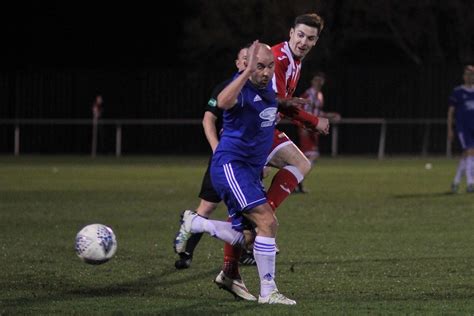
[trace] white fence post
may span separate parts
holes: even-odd
[[[380,160],[382,160],[384,157],[385,152],[386,136],[387,123],[384,121],[385,122],[381,123],[381,128],[379,141],[378,158]]]
[[[334,124],[331,129],[331,155],[332,157],[336,157],[338,153],[338,131],[339,127],[338,124]]]
[[[93,158],[96,157],[97,149],[97,143],[98,125],[98,118],[96,117],[94,117],[92,121],[92,140],[91,151],[91,155]]]
[[[180,125],[185,126],[194,125],[199,126],[203,123],[201,119],[100,119],[84,119],[23,119],[0,119],[0,125],[14,126],[14,156],[20,155],[20,125],[80,125],[90,128],[92,122],[91,156],[95,158],[99,146],[98,142],[99,124],[110,125],[116,125],[115,154],[119,158],[122,154],[122,126],[127,125],[152,125],[159,126]],[[384,159],[385,155],[387,128],[388,125],[393,125],[408,124],[412,125],[419,124],[424,124],[424,132],[421,146],[421,154],[425,155],[428,154],[432,125],[446,125],[446,119],[394,119],[372,118],[344,118],[332,126],[331,134],[331,156],[335,157],[339,155],[339,131],[342,124],[349,125],[380,125],[380,129],[378,149],[378,159]],[[449,158],[452,154],[452,144],[446,137],[446,156]],[[281,124],[290,124],[285,122]]]
[[[122,148],[122,129],[121,124],[117,124],[116,127],[116,157],[120,157],[121,156]]]
[[[427,123],[423,126],[425,126],[423,137],[422,152],[422,156],[427,156],[428,152],[429,143],[430,133],[430,123]]]
[[[19,124],[17,124],[15,125],[14,136],[14,154],[15,156],[19,156],[20,152],[20,129]]]

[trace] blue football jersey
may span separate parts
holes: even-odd
[[[248,80],[239,94],[236,105],[228,110],[224,111],[223,120],[223,130],[219,144],[214,154],[214,158],[221,164],[234,160],[244,161],[257,168],[263,168],[272,145],[274,129],[276,121],[277,107],[276,95],[271,86],[271,82],[263,89],[258,89]]]
[[[449,104],[455,107],[456,122],[456,126],[458,130],[474,126],[474,89],[470,89],[463,86],[457,86],[453,91],[449,99]]]

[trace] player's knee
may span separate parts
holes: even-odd
[[[276,233],[278,225],[278,222],[276,218],[273,214],[273,211],[272,213],[267,215],[261,218],[260,223],[258,223],[258,226],[259,232],[265,235],[270,236],[274,236]]]
[[[275,216],[272,216],[271,219],[270,223],[269,221],[269,226],[270,228],[274,235],[275,234],[276,234],[277,229],[278,225],[278,222]]]
[[[297,166],[296,166],[303,176],[306,176],[310,171],[312,166],[311,162],[308,159],[304,159],[300,161]]]

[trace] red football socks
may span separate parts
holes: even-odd
[[[267,200],[270,205],[273,209],[275,211],[278,207],[294,190],[298,184],[298,181],[295,175],[287,169],[283,168],[278,171],[275,175],[273,179],[270,187],[267,193]]]
[[[227,277],[234,279],[241,279],[239,271],[239,265],[238,267],[240,256],[241,258],[242,249],[240,245],[232,246],[231,244],[225,243],[224,248],[224,260],[223,271]],[[229,217],[228,222],[232,221]]]

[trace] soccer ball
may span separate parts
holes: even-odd
[[[115,235],[110,227],[100,224],[92,224],[86,226],[80,230],[76,236],[75,243],[75,249],[76,253],[85,263],[97,265],[102,264],[110,260],[114,255],[117,249],[117,244]]]

